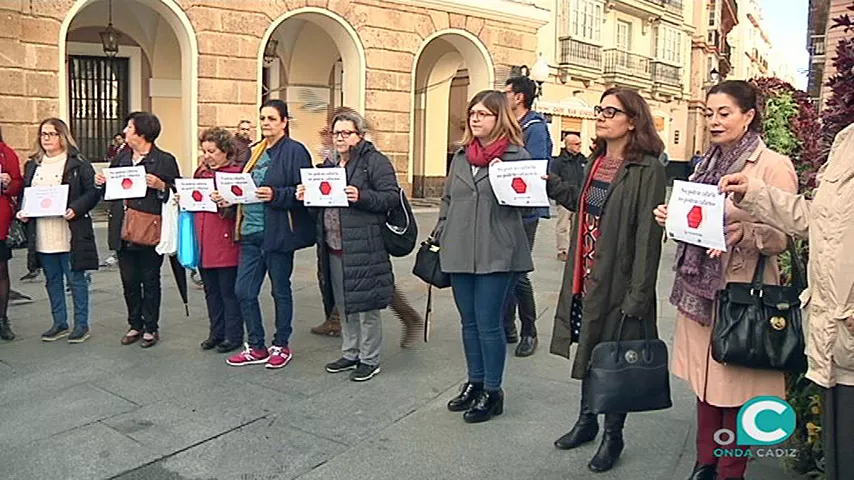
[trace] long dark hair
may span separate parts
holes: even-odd
[[[288,107],[286,102],[282,100],[278,99],[270,99],[262,103],[261,107],[259,109],[259,113],[262,108],[268,107],[276,109],[280,116],[281,120],[289,120],[289,116]],[[290,137],[290,122],[288,122],[285,127],[285,136]]]
[[[752,109],[755,114],[747,130],[757,133],[762,134],[763,130],[763,120],[762,110],[760,107],[760,95],[758,89],[748,82],[741,80],[728,80],[717,84],[710,88],[707,94],[707,100],[710,95],[720,93],[731,97],[738,106],[742,113],[746,113]]]
[[[626,159],[638,160],[645,155],[660,156],[665,149],[664,143],[656,131],[653,119],[648,105],[641,95],[634,90],[621,87],[613,87],[606,90],[600,98],[600,102],[605,98],[612,95],[616,97],[622,105],[624,111],[634,122],[634,129],[628,133],[630,139],[626,147],[625,155]],[[595,141],[594,156],[598,157],[606,152],[606,141],[598,137]]]

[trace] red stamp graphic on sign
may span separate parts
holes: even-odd
[[[232,185],[231,190],[231,191],[234,195],[239,197],[243,196],[243,192],[242,188],[237,185]]]
[[[696,229],[702,224],[703,217],[702,206],[693,206],[687,216],[688,224],[689,228]]]
[[[328,182],[324,181],[320,183],[319,188],[321,193],[325,196],[330,194],[332,187],[331,189],[331,184]]]
[[[52,200],[49,198],[43,198],[41,202],[41,206],[43,209],[47,209],[51,207],[52,203]]]
[[[199,202],[201,202],[203,200],[203,196],[201,192],[197,190],[194,190],[191,195],[194,201]]]
[[[131,189],[133,185],[133,180],[129,178],[124,178],[121,183],[122,188],[126,190]]]
[[[516,193],[521,194],[526,193],[527,189],[527,185],[525,181],[520,177],[514,177],[511,183],[511,186]]]

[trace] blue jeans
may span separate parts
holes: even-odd
[[[503,302],[517,278],[517,273],[506,272],[483,275],[467,274],[451,274],[451,281],[454,298],[461,317],[463,345],[467,363],[469,382],[483,382],[486,390],[500,390],[506,357],[506,341],[503,329]]]
[[[68,328],[65,292],[65,277],[69,279],[74,307],[74,325],[76,329],[88,328],[89,288],[86,280],[85,271],[71,271],[70,253],[61,253],[47,254],[39,253],[39,260],[42,266],[46,281],[46,289],[49,297],[54,325],[60,327]]]
[[[265,277],[269,271],[275,308],[275,319],[276,331],[273,342],[275,346],[286,347],[292,332],[293,302],[291,286],[291,277],[293,269],[294,252],[266,252],[263,248],[263,233],[248,235],[241,240],[240,259],[236,280],[235,291],[246,327],[250,347],[254,349],[265,348],[265,334],[262,315],[258,298]]]

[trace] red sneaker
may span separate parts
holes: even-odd
[[[253,349],[246,345],[245,349],[240,353],[234,355],[227,358],[227,364],[233,366],[239,366],[252,365],[266,363],[270,356],[266,347],[259,349]]]
[[[285,367],[291,360],[293,356],[289,347],[272,346],[270,349],[270,354],[266,364],[266,368],[271,369],[275,369]]]

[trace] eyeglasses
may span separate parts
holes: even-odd
[[[495,117],[496,115],[490,112],[480,111],[470,111],[469,114],[469,118],[472,119],[478,119],[476,120],[481,121],[484,119],[488,117]]]
[[[347,138],[354,134],[359,133],[355,131],[343,130],[342,131],[332,132],[331,135],[334,138]]]
[[[60,135],[56,132],[41,132],[39,136],[43,139],[49,139],[54,137],[58,137]]]
[[[610,119],[614,117],[617,113],[621,113],[625,114],[627,113],[623,110],[612,106],[602,107],[598,105],[594,107],[594,113],[597,117],[601,114],[603,118]]]

